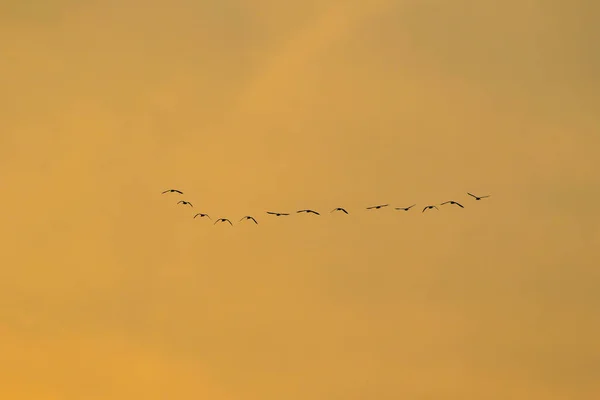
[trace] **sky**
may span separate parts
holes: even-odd
[[[0,151],[2,264],[0,268],[0,397],[14,399],[173,399],[210,398],[214,400],[504,399],[589,400],[600,397],[600,263],[599,160],[600,104],[600,6],[594,0],[482,0],[302,0],[139,1],[5,0],[0,6]],[[231,219],[233,226],[193,217],[197,211]],[[465,207],[447,205],[422,213],[423,206],[455,199]],[[303,207],[320,211],[320,216],[294,213]],[[245,215],[253,215],[260,224],[237,221]],[[268,210],[292,213],[279,218],[265,214]],[[388,203],[390,207],[367,211],[366,206]],[[467,192],[491,197],[476,202]],[[182,190],[184,195],[160,193],[171,188]],[[192,202],[193,208],[176,204],[180,199]],[[343,206],[350,214],[328,212]],[[417,203],[409,212],[393,210]]]

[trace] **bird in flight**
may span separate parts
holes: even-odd
[[[244,220],[250,220],[254,221],[255,224],[259,224],[258,223],[252,216],[246,216],[242,218],[241,217],[240,222]]]
[[[433,209],[434,208],[439,211],[439,209],[434,205],[428,205],[430,206],[426,206],[423,210],[422,212],[424,212],[429,209]]]
[[[229,219],[225,218],[219,218],[218,221],[217,219],[213,225],[217,224],[219,222],[229,222],[231,226],[232,225],[231,221]]]
[[[398,207],[394,209],[399,210],[407,211],[409,210],[417,204],[414,204],[408,207]]]
[[[457,202],[453,201],[447,201],[440,204],[441,205],[450,204],[454,204],[462,208],[464,208],[464,206]]]
[[[385,205],[381,205],[371,206],[366,208],[367,210],[372,209],[380,209],[380,208],[388,206],[390,204],[383,204]]]
[[[480,200],[484,198],[490,197],[490,195],[482,196],[477,196],[467,192],[467,194],[475,198],[475,200]]]
[[[304,209],[306,210],[300,210],[296,212],[299,213],[303,213],[301,212],[308,213],[312,213],[316,215],[321,215],[317,212],[309,209]]]
[[[198,216],[202,218],[203,217],[208,217],[210,220],[211,218],[208,214],[202,213],[199,213],[195,214],[193,218],[199,217]]]
[[[181,200],[182,201],[180,201],[176,204],[190,205],[192,208],[193,206],[190,202]]]
[[[331,213],[335,211],[341,211],[345,213],[345,214],[349,214],[348,213],[344,208],[338,207],[334,209],[329,213]]]
[[[166,190],[161,193],[163,194],[167,193],[172,192],[180,194],[182,194],[184,193],[179,190],[173,189],[168,189],[170,190]]]
[[[271,215],[280,216],[287,216],[290,214],[288,213],[273,212],[267,211],[266,213]]]

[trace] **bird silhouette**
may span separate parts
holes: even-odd
[[[338,207],[329,212],[331,213],[335,211],[341,211],[345,213],[345,214],[349,214],[348,213],[344,208]]]
[[[161,193],[163,194],[167,193],[172,192],[180,194],[182,194],[184,193],[179,190],[173,189],[168,189],[170,190],[166,190]]]
[[[407,211],[409,210],[417,204],[414,204],[408,207],[398,207],[394,209],[399,210]]]
[[[217,224],[219,222],[229,222],[232,227],[232,224],[230,220],[226,218],[219,218],[218,221],[217,219],[213,225]]]
[[[280,216],[287,216],[290,214],[288,213],[273,212],[267,211],[266,213],[271,215]]]
[[[371,206],[366,208],[367,210],[374,209],[379,209],[385,207],[386,207],[390,204],[383,204],[385,205],[381,205]]]
[[[207,217],[212,220],[210,216],[208,214],[202,213],[199,213],[195,214],[193,218],[199,217],[198,216],[202,218],[203,217]]]
[[[467,194],[475,198],[475,200],[481,200],[481,199],[490,197],[490,195],[481,196],[477,196],[468,192],[467,193]]]
[[[429,209],[433,209],[434,208],[439,211],[440,210],[436,207],[438,206],[432,205],[428,205],[430,206],[426,206],[423,210],[422,212],[424,212]]]
[[[190,202],[181,200],[182,201],[180,201],[176,204],[190,205],[192,208],[193,206]]]
[[[258,223],[252,216],[246,216],[242,218],[241,217],[240,222],[244,220],[250,220],[254,221],[255,224],[259,224]]]
[[[304,209],[306,210],[300,210],[296,212],[299,213],[312,213],[316,215],[321,215],[317,212],[309,209]]]
[[[457,202],[453,201],[447,201],[440,204],[441,205],[450,204],[454,204],[462,208],[464,208],[464,206]]]

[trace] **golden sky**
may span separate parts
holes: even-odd
[[[0,397],[10,399],[208,399],[217,400],[508,399],[583,400],[600,398],[600,211],[600,116],[600,29],[598,1],[504,0],[398,0],[40,1],[4,0],[0,6],[0,149],[2,265],[0,269]],[[195,211],[232,219],[234,227],[191,218]],[[380,203],[416,207],[408,213],[385,209],[367,212],[364,207]],[[466,208],[448,206],[421,214],[423,205],[459,200]],[[294,213],[286,218],[267,217],[266,209]],[[322,216],[295,214],[300,207],[317,209]],[[256,217],[260,225],[236,222],[247,213]],[[477,203],[466,191],[493,196]],[[337,206],[348,208],[350,215],[328,213]],[[194,210],[175,204],[181,198],[193,202]],[[159,194],[172,186],[185,194]]]

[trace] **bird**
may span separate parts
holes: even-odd
[[[202,213],[199,213],[195,214],[193,218],[199,217],[198,216],[202,218],[203,217],[207,217],[212,220],[210,216],[208,214]]]
[[[480,200],[484,198],[490,197],[490,195],[481,196],[477,196],[472,194],[468,192],[467,193],[467,194],[475,198],[475,200]]]
[[[246,216],[242,218],[241,217],[240,222],[243,220],[250,220],[254,221],[255,224],[259,224],[258,223],[252,216]]]
[[[191,205],[189,206],[193,207],[192,203],[188,202],[190,201],[184,201],[182,200],[180,201],[176,204]]]
[[[229,219],[225,218],[219,218],[218,221],[217,219],[213,225],[217,224],[219,222],[225,222],[225,221],[230,223],[230,225],[232,225],[231,221]]]
[[[462,208],[464,208],[464,206],[457,202],[450,200],[452,201],[447,201],[440,204],[441,205],[450,204],[454,204]]]
[[[309,209],[304,209],[306,210],[300,210],[296,212],[299,213],[303,213],[301,212],[308,213],[312,213],[316,215],[321,215],[317,212]]]
[[[398,207],[394,209],[399,210],[407,211],[409,210],[417,204],[414,204],[408,207]]]
[[[174,192],[179,194],[183,194],[183,192],[179,190],[173,189],[168,189],[170,190],[166,190],[161,193],[163,194],[171,192]]]
[[[266,213],[271,215],[280,216],[287,216],[290,214],[288,213],[273,212],[267,211]]]
[[[426,206],[423,210],[422,212],[424,212],[428,209],[432,209],[434,208],[439,211],[439,209],[434,205],[428,205],[430,206]]]
[[[345,213],[345,214],[349,214],[348,213],[344,208],[338,207],[329,212],[331,213],[335,211],[341,211]]]
[[[388,206],[390,204],[386,204],[382,205],[379,205],[367,207],[366,209],[380,209],[380,208]]]

